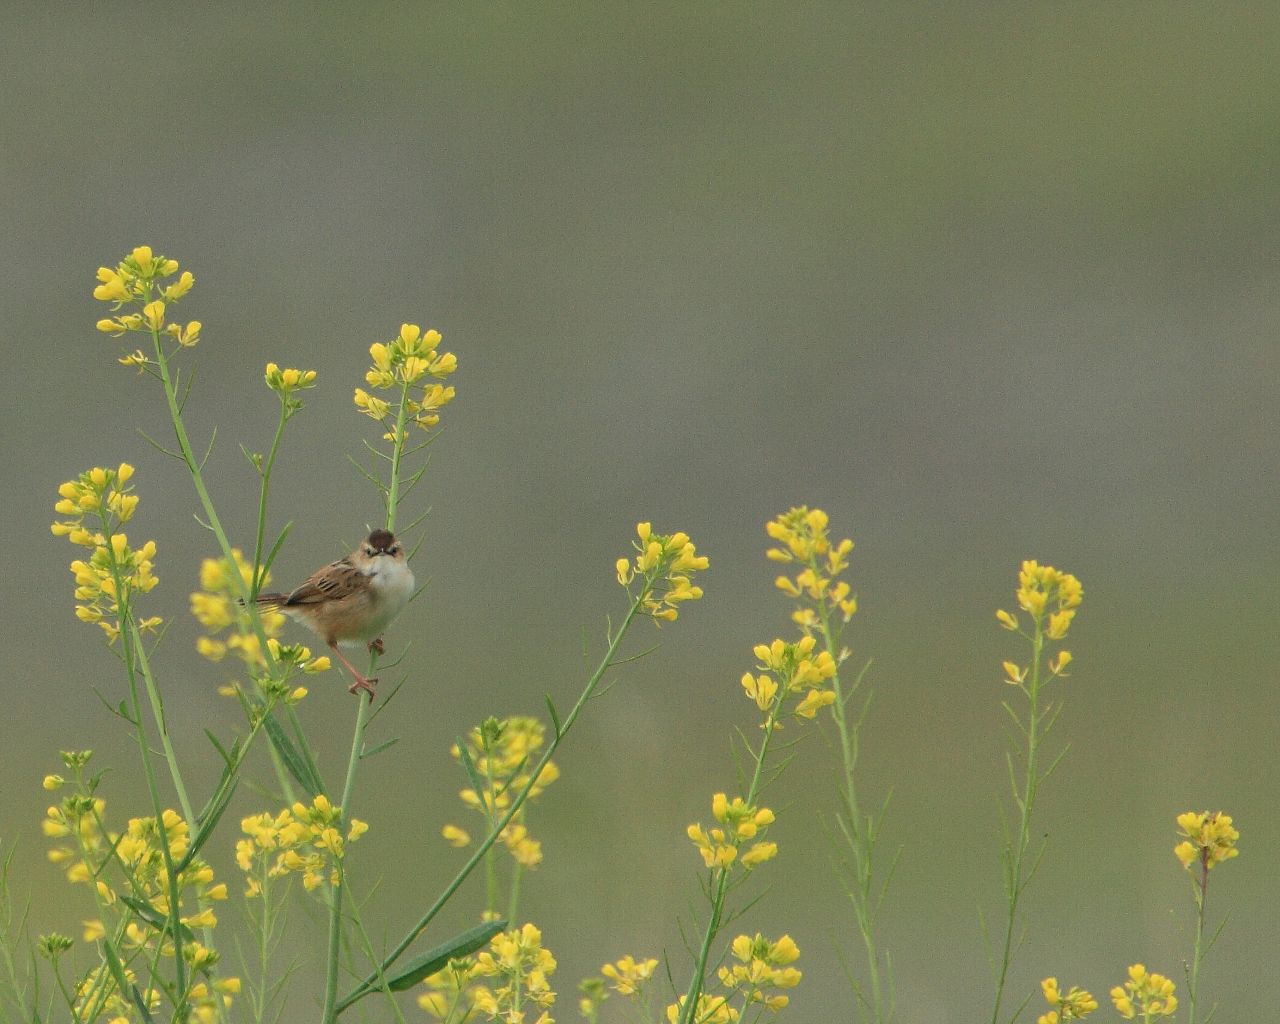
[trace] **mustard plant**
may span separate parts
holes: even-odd
[[[1194,949],[1190,964],[1186,966],[1189,1024],[1196,1024],[1200,966],[1204,957],[1220,935],[1221,925],[1206,945],[1204,934],[1205,928],[1208,884],[1211,869],[1239,854],[1236,844],[1240,834],[1233,824],[1232,817],[1221,812],[1200,812],[1188,811],[1178,816],[1177,821],[1182,839],[1174,848],[1174,854],[1190,876],[1196,909]]]
[[[838,578],[847,570],[854,543],[849,537],[834,543],[829,534],[829,517],[823,510],[800,505],[782,513],[766,525],[766,532],[776,545],[766,551],[767,559],[790,567],[790,573],[778,576],[774,586],[797,602],[791,618],[805,637],[815,637],[836,668],[830,679],[830,690],[821,693],[836,734],[840,771],[838,833],[843,847],[839,860],[842,887],[849,900],[865,957],[865,978],[851,977],[859,1018],[877,1024],[887,1024],[895,1015],[891,958],[880,950],[876,932],[877,918],[899,857],[896,852],[882,873],[878,873],[875,852],[889,802],[888,795],[874,812],[865,811],[858,776],[861,729],[873,697],[869,691],[859,698],[868,664],[849,682],[841,680],[840,668],[851,654],[843,642],[844,632],[859,607],[848,582]]]
[[[998,955],[987,945],[996,987],[991,1024],[999,1024],[1008,971],[1020,940],[1016,937],[1021,899],[1039,864],[1044,846],[1031,855],[1031,822],[1039,786],[1052,774],[1066,749],[1042,767],[1042,746],[1063,705],[1046,699],[1046,686],[1065,677],[1072,655],[1065,647],[1050,655],[1048,649],[1066,638],[1084,593],[1076,577],[1030,560],[1021,563],[1016,599],[1020,614],[998,609],[996,619],[1006,629],[1022,637],[1030,649],[1026,664],[1004,661],[1005,683],[1017,689],[1025,699],[1025,710],[1019,711],[1008,701],[1002,702],[1011,724],[1014,751],[1022,758],[1021,772],[1015,765],[1015,752],[1008,752],[1006,760],[1016,817],[1016,833],[1011,832],[1006,819],[1006,844],[1003,876],[1006,902],[1005,929]]]

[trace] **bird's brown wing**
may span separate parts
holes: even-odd
[[[309,605],[340,600],[359,589],[362,575],[348,560],[344,558],[320,569],[301,585],[290,593],[282,603],[284,607],[302,605]]]

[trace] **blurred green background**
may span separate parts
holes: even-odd
[[[361,775],[356,813],[372,821],[357,867],[392,940],[460,863],[438,834],[447,819],[466,824],[448,744],[487,713],[538,713],[544,691],[567,703],[622,596],[611,574],[638,518],[688,532],[712,559],[706,599],[661,634],[662,647],[589,708],[530,824],[547,854],[522,904],[558,958],[559,1020],[575,1020],[575,981],[621,953],[669,953],[685,977],[679,925],[700,913],[687,823],[708,818],[710,793],[734,786],[730,731],[754,723],[737,683],[753,644],[787,631],[788,602],[773,590],[762,523],[793,503],[820,504],[856,543],[851,574],[862,605],[850,634],[878,697],[866,724],[863,783],[869,798],[894,790],[884,849],[904,848],[883,920],[904,1024],[985,1021],[991,999],[977,913],[1000,914],[1001,660],[1015,651],[992,611],[1009,603],[1019,559],[1032,556],[1078,574],[1087,593],[1071,642],[1077,658],[1056,740],[1072,745],[1036,815],[1049,850],[1027,900],[1028,934],[1010,983],[1021,994],[1049,973],[1103,995],[1135,960],[1179,979],[1190,944],[1190,888],[1171,853],[1177,812],[1220,807],[1236,815],[1243,855],[1213,877],[1211,918],[1233,917],[1202,978],[1224,1021],[1266,1019],[1275,999],[1258,979],[1277,951],[1277,568],[1280,167],[1280,15],[1274,5],[998,4],[371,4],[337,8],[241,3],[181,12],[169,5],[7,5],[0,35],[4,373],[6,710],[0,833],[18,841],[17,888],[35,893],[34,930],[76,931],[89,910],[44,860],[39,782],[62,748],[94,746],[118,813],[144,812],[128,736],[91,694],[121,692],[116,663],[73,617],[68,545],[47,532],[57,484],[94,463],[135,462],[142,510],[130,533],[157,537],[161,583],[148,608],[176,621],[159,659],[177,737],[190,750],[237,728],[238,712],[215,692],[225,672],[194,657],[186,597],[210,546],[187,477],[136,433],[167,434],[157,388],[114,363],[122,345],[94,331],[93,271],[147,242],[197,275],[182,313],[205,323],[188,417],[199,439],[220,427],[207,478],[239,543],[250,544],[255,480],[236,446],[266,447],[276,412],[260,376],[265,361],[318,369],[321,385],[291,428],[276,479],[272,524],[296,521],[277,576],[288,583],[343,552],[379,514],[376,498],[345,461],[373,426],[350,405],[371,344],[409,320],[440,329],[461,366],[428,479],[409,513],[432,506],[417,572],[431,587],[390,632],[392,646],[413,639],[414,676],[373,738],[402,737]],[[854,932],[829,870],[833,760],[814,733],[771,796],[781,857],[760,874],[769,891],[739,927],[797,939],[805,977],[788,1016],[798,1023],[853,1019],[839,953],[852,957]],[[344,764],[353,701],[332,676],[317,680],[303,713],[332,775]],[[481,897],[471,886],[435,935],[470,921]],[[313,1020],[308,966],[286,1020]]]

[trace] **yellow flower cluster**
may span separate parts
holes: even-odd
[[[818,710],[835,702],[835,691],[824,687],[836,674],[836,660],[825,650],[814,653],[817,639],[812,635],[806,635],[792,644],[777,638],[769,645],[758,645],[753,649],[762,674],[745,673],[740,681],[745,693],[762,711],[776,719],[784,703],[793,696],[799,698],[791,712],[794,716],[810,719],[814,718]]]
[[[459,792],[460,797],[467,806],[481,813],[490,825],[509,807],[514,799],[532,779],[531,770],[545,741],[545,726],[534,717],[514,716],[505,719],[489,718],[468,732],[465,751],[483,786],[483,791],[468,787]],[[521,867],[534,868],[542,861],[541,843],[530,836],[524,821],[525,808],[560,776],[560,771],[554,762],[548,762],[537,777],[525,803],[498,837]],[[455,847],[467,846],[471,838],[462,828],[448,823],[442,830],[443,837]],[[462,752],[456,743],[451,749],[452,757],[462,763]]]
[[[699,1024],[736,1024],[741,1018],[740,1012],[729,1004],[727,997],[720,995],[709,995],[703,994],[698,997],[696,1007],[691,1019]],[[678,1001],[667,1006],[666,1015],[669,1024],[677,1024],[688,997],[681,995]]]
[[[355,818],[351,820],[345,840],[341,833],[341,808],[333,806],[322,793],[316,796],[310,805],[299,802],[275,815],[263,813],[246,817],[241,821],[241,830],[248,838],[238,840],[235,848],[237,864],[247,875],[246,897],[262,895],[264,878],[276,878],[295,872],[302,873],[304,889],[311,891],[327,880],[332,887],[341,884],[338,864],[345,856],[345,843],[357,841],[368,829],[368,824]]]
[[[501,978],[504,983],[494,988],[484,985],[477,986],[472,994],[473,1007],[494,1021],[515,1024],[523,1024],[526,1004],[540,1008],[544,1011],[529,1024],[555,1024],[545,1009],[554,1004],[555,994],[550,988],[548,978],[556,970],[557,964],[550,951],[542,947],[540,930],[527,922],[523,927],[498,934],[491,941],[489,949],[477,954],[474,972],[475,976]]]
[[[381,390],[400,388],[404,398],[407,417],[415,426],[428,431],[439,422],[439,410],[456,396],[454,387],[428,382],[427,378],[444,381],[457,370],[457,360],[454,354],[438,352],[441,335],[432,329],[424,332],[417,324],[403,324],[397,337],[390,342],[373,344],[369,351],[374,363],[366,374],[366,381],[372,388]],[[359,410],[374,419],[383,421],[390,415],[394,405],[357,387],[354,394],[354,402]],[[395,438],[394,429],[383,436],[388,440],[403,442],[404,438]],[[414,397],[409,397],[409,389],[421,385],[423,390]]]
[[[120,990],[108,964],[102,963],[89,971],[75,986],[73,991],[76,1020],[88,1020],[91,1008],[98,1008],[94,1020],[104,1019],[110,1024],[130,1024],[137,1019],[137,1008],[130,995]],[[153,1014],[160,1009],[161,995],[156,987],[146,986],[148,991],[145,997],[148,1012]],[[126,967],[121,973],[131,992],[138,992],[136,972]],[[104,1000],[100,994],[104,992],[109,993]]]
[[[616,961],[602,966],[601,972],[610,982],[615,991],[624,996],[638,995],[652,978],[659,962],[656,958],[650,958],[638,962],[628,953]]]
[[[1124,1019],[1132,1019],[1141,1012],[1145,1022],[1164,1016],[1172,1016],[1178,1005],[1173,981],[1159,974],[1148,973],[1143,964],[1133,964],[1128,969],[1129,980],[1111,990],[1110,995],[1117,1010]]]
[[[1020,565],[1019,586],[1016,595],[1018,606],[1030,615],[1037,627],[1044,623],[1047,611],[1048,617],[1044,632],[1048,639],[1061,640],[1066,637],[1076,609],[1082,603],[1083,589],[1077,578],[1070,574],[1063,573],[1051,566],[1043,566],[1033,560],[1026,560]],[[996,617],[1006,629],[1017,630],[1019,626],[1016,616],[1000,609]]]
[[[68,840],[49,849],[48,860],[65,868],[67,880],[95,887],[98,904],[119,913],[123,927],[123,949],[159,951],[172,956],[172,937],[160,944],[157,923],[137,914],[133,908],[144,902],[164,917],[170,913],[170,889],[166,858],[175,865],[187,855],[191,838],[188,823],[175,811],[167,808],[160,817],[130,818],[123,832],[110,831],[105,824],[105,799],[82,791],[47,809],[41,830],[53,840]],[[179,919],[191,929],[216,927],[217,919],[209,903],[227,899],[227,886],[215,882],[212,867],[195,857],[179,872],[177,880],[180,898],[194,897],[202,909]],[[195,942],[187,942],[182,953],[196,970],[211,967],[217,955]],[[107,934],[108,926],[100,919],[84,921],[84,941],[92,942]],[[117,870],[123,875],[123,884],[118,892],[107,879]],[[89,756],[86,752],[79,756],[81,768]],[[133,903],[119,899],[122,891]]]
[[[234,574],[238,574],[243,589],[252,589],[253,566],[238,549],[232,549],[235,568],[224,558],[207,558],[202,561],[200,573],[200,590],[190,594],[190,612],[208,633],[196,640],[196,649],[203,657],[215,662],[221,661],[229,652],[235,654],[252,671],[264,670],[266,662],[248,611],[240,602]],[[272,656],[285,670],[283,677],[285,681],[295,668],[311,675],[331,668],[329,656],[312,657],[311,649],[301,644],[283,645],[276,639],[287,619],[275,608],[259,608],[259,619]],[[296,688],[287,698],[295,702],[305,696],[306,688]],[[270,573],[263,573],[259,586],[266,586],[270,581]],[[223,690],[229,695],[237,693],[233,686]]]
[[[822,510],[800,506],[792,508],[765,525],[767,534],[781,545],[767,550],[766,555],[772,561],[798,564],[801,568],[795,576],[779,575],[774,584],[789,596],[809,602],[793,612],[793,620],[806,631],[818,628],[833,609],[839,609],[845,622],[849,621],[857,610],[857,599],[851,593],[849,583],[835,580],[848,566],[847,558],[855,543],[847,538],[833,545],[828,534],[828,515]]]
[[[713,795],[712,814],[722,827],[714,827],[707,831],[699,824],[690,824],[686,833],[702,855],[706,868],[727,870],[735,861],[750,869],[776,856],[777,847],[775,843],[763,840],[755,842],[739,857],[739,851],[742,845],[758,837],[775,819],[774,813],[767,808],[750,806],[739,796],[730,801],[723,792]]]
[[[1176,820],[1184,840],[1175,847],[1174,853],[1185,868],[1189,869],[1195,864],[1200,864],[1207,870],[1226,860],[1236,857],[1239,852],[1235,845],[1240,833],[1233,827],[1233,818],[1221,812],[1189,812],[1178,815]]]
[[[746,1004],[759,1003],[776,1013],[789,1004],[789,996],[768,990],[794,988],[801,979],[801,972],[790,965],[800,956],[798,948],[792,939],[786,935],[773,942],[756,933],[755,938],[744,935],[736,937],[730,947],[736,963],[720,967],[718,974],[721,983],[735,994],[744,994]]]
[[[1021,564],[1016,598],[1019,607],[1030,615],[1035,636],[1052,642],[1065,639],[1083,597],[1083,590],[1077,578],[1049,566],[1043,566],[1031,559]],[[1025,688],[1031,666],[1020,666],[1010,661],[1004,661],[1005,683]],[[1051,677],[1066,676],[1065,669],[1073,659],[1070,650],[1062,649],[1047,663]],[[1002,609],[996,611],[997,619],[1006,630],[1021,632],[1020,622],[1015,614]]]
[[[95,467],[60,485],[55,510],[63,518],[51,524],[53,535],[67,537],[72,543],[92,550],[87,560],[73,559],[69,567],[75,579],[76,614],[82,621],[99,624],[111,643],[119,636],[121,608],[128,608],[133,593],[148,593],[159,581],[152,571],[156,548],[155,541],[147,541],[138,549],[130,547],[127,535],[115,531],[134,516],[139,500],[127,485],[134,472],[132,465],[122,462],[116,470]],[[157,616],[136,621],[140,629],[154,631],[163,620]],[[85,518],[91,515],[97,520],[93,526],[85,526]]]
[[[270,389],[283,397],[288,397],[295,391],[311,389],[316,386],[317,373],[313,370],[301,370],[292,368],[282,369],[274,362],[268,362],[264,374],[264,381]]]
[[[1081,1019],[1099,1007],[1096,999],[1087,991],[1074,986],[1065,995],[1060,991],[1056,977],[1044,978],[1041,984],[1044,997],[1051,1009],[1037,1018],[1037,1024],[1054,1024]]]
[[[161,287],[160,280],[179,272],[178,261],[155,255],[149,245],[136,248],[114,268],[100,267],[97,273],[99,283],[93,292],[94,298],[112,304],[113,313],[129,305],[140,307],[140,311],[118,315],[97,321],[97,329],[116,337],[131,331],[147,331],[157,338],[162,333],[175,340],[181,347],[193,347],[199,340],[201,325],[199,321],[191,321],[184,325],[167,323],[166,306],[183,298],[195,283],[191,272],[183,272],[177,280]],[[153,362],[140,349],[118,360],[124,365],[137,366],[140,371]]]
[[[632,543],[638,553],[633,560],[622,558],[617,560],[615,568],[619,583],[628,589],[635,578],[642,581],[641,610],[659,624],[663,621],[675,621],[678,616],[678,605],[686,601],[697,600],[703,596],[703,590],[692,583],[692,574],[709,568],[709,558],[698,555],[687,534],[680,532],[669,535],[654,534],[650,523],[642,522],[637,525],[638,540]]]

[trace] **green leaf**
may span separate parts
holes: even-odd
[[[387,986],[393,991],[404,991],[444,968],[450,960],[469,955],[488,943],[492,938],[506,927],[507,921],[500,920],[479,925],[455,936],[439,946],[413,959],[397,974],[387,977]]]
[[[275,717],[265,717],[264,726],[270,739],[286,768],[308,795],[314,797],[322,791],[322,787],[307,763],[301,756],[293,743]]]
[[[363,751],[360,756],[361,760],[370,758],[388,749],[400,741],[398,737],[392,737],[370,749]]]
[[[553,723],[555,736],[558,740],[562,734],[562,731],[560,719],[549,694],[544,694],[545,703]]]
[[[484,780],[480,777],[468,750],[467,745],[460,736],[456,741],[458,747],[460,760],[473,789],[478,795],[486,792],[488,788]]]
[[[261,579],[255,584],[260,587],[267,573],[270,569],[293,524],[292,521],[288,521],[282,529],[280,534],[269,551],[261,567]]]
[[[228,785],[225,792],[215,805],[206,807],[198,816],[199,826],[188,851],[174,870],[180,872],[186,869],[204,844],[208,841],[230,802],[239,783],[235,781]],[[230,765],[223,778],[230,774]],[[224,784],[220,780],[219,789]]]

